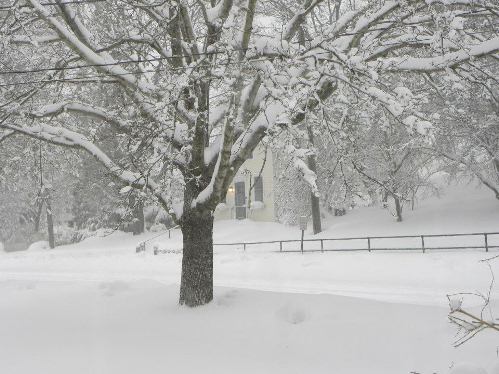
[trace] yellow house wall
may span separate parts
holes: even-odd
[[[246,161],[241,167],[233,182],[230,186],[227,194],[225,206],[223,204],[219,206],[215,212],[215,220],[235,219],[235,195],[234,182],[245,181],[245,192],[246,202],[248,202],[248,193],[250,186],[250,181],[254,184],[254,178],[260,174],[265,157],[265,148],[259,147],[253,152],[253,158]],[[272,152],[268,150],[265,165],[262,172],[263,186],[263,201],[264,207],[260,209],[247,209],[247,218],[257,221],[275,221],[274,206],[273,181],[274,183]],[[255,202],[255,192],[252,188],[251,195],[251,202]]]

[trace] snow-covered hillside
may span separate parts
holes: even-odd
[[[492,281],[488,267],[480,260],[496,254],[470,250],[445,252],[406,252],[277,253],[278,246],[216,247],[215,262],[215,300],[211,305],[193,310],[178,307],[176,302],[181,262],[181,235],[177,229],[171,237],[150,233],[135,237],[118,232],[108,236],[90,238],[80,243],[55,249],[1,254],[0,260],[0,322],[0,345],[0,367],[7,373],[138,373],[147,361],[149,373],[169,372],[188,373],[202,371],[208,373],[372,373],[376,374],[423,373],[447,373],[450,367],[464,361],[473,362],[496,374],[498,369],[492,369],[499,341],[498,334],[485,332],[457,350],[452,347],[456,331],[447,321],[447,293],[486,291]],[[495,231],[499,225],[499,205],[488,192],[469,186],[450,188],[442,198],[424,202],[413,212],[406,212],[405,222],[397,223],[384,209],[364,208],[348,212],[345,217],[330,217],[320,237]],[[215,227],[215,243],[299,238],[299,229],[278,224],[246,221],[218,221]],[[150,238],[145,253],[135,254],[137,243]],[[174,252],[156,256],[152,253],[155,246]],[[465,306],[479,307],[478,299],[465,298]],[[496,305],[499,293],[496,287],[491,294]],[[499,263],[492,262],[494,270],[499,271]]]

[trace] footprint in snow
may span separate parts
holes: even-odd
[[[18,289],[21,290],[34,290],[36,287],[36,283],[28,282],[29,283],[24,283],[18,286]]]
[[[235,297],[237,296],[238,292],[237,290],[231,290],[226,292],[218,297],[216,301],[217,305],[222,306],[228,306],[233,305]]]
[[[305,307],[292,303],[288,303],[283,306],[277,310],[276,314],[277,318],[285,322],[292,324],[300,324],[310,319],[310,315],[309,311]]]
[[[121,293],[129,290],[131,288],[130,287],[127,283],[119,281],[113,281],[111,282],[104,282],[99,285],[99,288],[104,291],[104,295],[109,296],[113,296],[119,293]]]

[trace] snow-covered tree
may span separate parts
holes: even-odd
[[[47,236],[54,241],[53,230],[50,220],[57,225],[64,223],[71,218],[71,213],[67,202],[71,200],[71,196],[75,183],[75,174],[71,165],[77,161],[76,155],[70,151],[25,137],[16,134],[4,139],[0,148],[0,207],[0,241],[3,241],[8,249],[25,249],[34,240],[39,240]]]
[[[373,1],[356,9],[345,9],[334,18],[318,16],[336,11],[320,0],[306,0],[289,14],[279,18],[263,13],[266,2],[254,0],[173,0],[162,2],[143,0],[124,2],[116,0],[42,3],[38,0],[17,1],[4,12],[1,28],[2,39],[0,88],[2,92],[0,126],[6,135],[15,132],[64,146],[82,149],[97,158],[111,173],[133,188],[149,192],[172,214],[181,227],[184,239],[180,303],[192,306],[208,303],[213,298],[213,213],[236,173],[262,139],[293,131],[299,136],[307,113],[313,112],[327,102],[334,106],[334,96],[348,87],[371,97],[403,123],[409,116],[414,124],[421,119],[418,112],[403,105],[385,84],[384,77],[394,72],[426,72],[441,71],[499,51],[499,37],[488,29],[488,21],[497,22],[499,7],[494,0],[413,0]],[[101,150],[97,131],[98,126],[112,126],[126,156],[118,161]],[[449,40],[442,30],[456,19],[460,20],[459,43]],[[314,181],[301,152],[296,152],[294,164],[310,182]],[[113,92],[112,100],[95,100],[103,92]],[[83,126],[78,116],[92,117],[94,124]]]
[[[494,193],[495,198],[499,200],[499,82],[497,78],[499,71],[499,65],[492,57],[466,66],[454,69],[445,79],[437,78],[432,79],[433,93],[432,103],[443,108],[434,115],[433,121],[435,125],[435,141],[429,151],[443,158],[452,168],[475,178]]]

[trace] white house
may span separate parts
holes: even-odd
[[[241,167],[229,188],[226,197],[225,202],[219,204],[215,212],[215,220],[234,219],[243,219],[248,218],[258,221],[275,221],[274,180],[274,173],[272,151],[260,146],[254,152],[252,158],[247,160]]]

